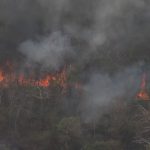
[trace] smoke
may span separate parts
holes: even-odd
[[[98,73],[92,75],[88,83],[84,87],[86,98],[85,102],[83,102],[83,106],[81,112],[83,118],[85,122],[88,122],[93,120],[93,119],[97,120],[99,116],[105,112],[109,106],[113,104],[113,102],[117,101],[118,100],[125,101],[129,100],[130,101],[134,99],[139,87],[140,87],[141,77],[141,68],[140,70],[141,64],[138,64],[138,65],[127,68],[122,71],[117,73],[112,76],[108,74]]]
[[[53,69],[59,69],[60,66],[64,64],[64,58],[68,57],[72,57],[70,56],[73,55],[73,51],[71,46],[69,37],[66,36],[59,32],[53,32],[47,37],[40,39],[40,41],[33,41],[29,40],[24,42],[20,45],[20,49],[23,54],[25,54],[25,55],[29,61],[30,62],[43,64],[42,65],[45,67],[49,67]]]
[[[125,39],[123,40],[128,40],[129,37],[129,39],[133,36],[132,33],[134,31],[137,37],[137,33],[133,30],[139,27],[143,28],[142,27],[142,18],[143,14],[146,18],[148,11],[149,5],[144,1],[140,0],[136,1],[134,0],[130,1],[130,0],[125,1],[121,0],[116,0],[112,1],[110,0],[103,1],[105,0],[103,0],[99,2],[99,5],[95,12],[94,24],[95,34],[93,38],[93,45],[98,46],[101,44],[101,37],[103,37],[104,41],[115,39],[119,41],[118,42],[117,44],[119,45],[120,39],[118,38],[123,38],[125,35]],[[140,34],[144,31],[140,32],[139,30]],[[140,23],[137,21],[141,21]],[[122,42],[126,42],[124,41],[122,40]],[[135,43],[136,45],[136,41],[134,41]]]
[[[138,89],[141,79],[141,71],[149,69],[150,59],[150,11],[150,0],[0,0],[0,62],[5,61],[10,58],[17,62],[16,68],[17,72],[26,72],[28,77],[30,70],[37,69],[36,76],[40,75],[40,71],[45,68],[49,71],[53,70],[58,70],[64,65],[72,63],[75,67],[67,71],[69,78],[69,89],[67,95],[64,91],[64,96],[59,94],[55,96],[54,94],[60,91],[61,89],[48,91],[52,88],[45,92],[39,88],[39,99],[42,99],[39,112],[37,111],[39,103],[32,108],[35,113],[40,115],[39,119],[34,116],[35,120],[47,122],[46,117],[45,112],[49,113],[49,105],[52,107],[58,104],[58,108],[54,109],[51,114],[57,119],[49,118],[48,123],[60,119],[64,116],[76,116],[79,112],[85,122],[89,122],[97,120],[116,100],[123,101],[132,101]],[[22,97],[16,95],[20,90],[9,96],[5,90],[1,90],[7,109],[7,96],[11,101],[10,106],[18,107],[20,112],[20,106],[27,106],[23,104],[20,104]],[[76,81],[81,83],[83,87],[83,92],[77,93],[78,89],[74,90],[73,85]],[[18,133],[22,130],[17,130],[10,133],[16,133],[10,135],[14,141],[19,142],[17,138],[22,136]],[[36,98],[31,95],[38,90],[30,88],[31,96],[26,95],[25,99],[33,98],[33,106]],[[0,145],[0,149],[8,149],[11,144],[7,145],[5,142]],[[60,114],[63,108],[62,104],[67,109],[65,113]],[[11,119],[10,123],[6,120],[9,124],[9,129],[13,128]],[[23,96],[26,94],[26,88],[22,88]],[[40,138],[45,140],[45,133]],[[11,86],[10,91],[13,87],[16,91],[18,89]],[[46,99],[42,95],[46,93]],[[15,96],[17,101],[17,106],[15,103]],[[28,113],[34,115],[31,110]],[[48,104],[45,111],[43,108]],[[26,67],[26,63],[29,63],[30,65]],[[35,141],[33,146],[39,142]],[[143,62],[142,66],[139,62]],[[21,139],[22,143],[25,139]],[[47,99],[50,94],[50,99]],[[27,128],[31,129],[29,125]],[[60,103],[59,98],[62,100]],[[39,123],[38,126],[43,124]],[[74,74],[72,75],[72,69]],[[54,102],[56,97],[56,103]],[[66,112],[70,113],[69,115]]]
[[[115,1],[107,0],[92,0],[94,1],[86,0],[56,0],[16,0],[12,2],[11,0],[2,0],[0,3],[0,47],[1,57],[6,57],[4,56],[12,57],[15,59],[22,54],[22,50],[18,50],[18,47],[27,41],[34,41],[39,37],[47,37],[55,32],[60,32],[70,37],[71,37],[71,46],[74,47],[74,51],[78,54],[74,56],[74,62],[84,67],[89,64],[96,59],[103,60],[107,60],[107,62],[111,64],[113,58],[116,62],[114,63],[124,64],[122,65],[145,60],[143,61],[150,62],[148,57],[149,53],[149,43],[150,35],[149,37],[150,24],[148,20],[150,15],[149,11],[150,5],[149,1],[141,0],[113,0]],[[27,58],[29,57],[29,53],[27,51]],[[37,42],[42,44],[42,40]],[[60,33],[60,37],[58,40],[63,36]]]
[[[128,72],[120,73],[121,70],[142,61],[148,66],[150,61],[149,57],[150,53],[149,49],[150,47],[149,41],[150,39],[150,23],[149,19],[150,15],[150,2],[145,0],[90,0],[32,0],[16,0],[12,2],[11,0],[2,0],[0,3],[1,8],[0,11],[0,22],[1,26],[0,35],[0,44],[2,56],[6,53],[5,55],[11,56],[15,58],[19,55],[25,56],[27,62],[42,64],[43,67],[57,69],[63,65],[68,64],[70,59],[79,69],[78,73],[85,76],[93,76],[89,83],[87,83],[87,91],[91,92],[88,97],[90,104],[92,99],[94,103],[94,108],[104,103],[108,103],[125,92],[128,86],[127,82],[128,78],[126,74]],[[92,75],[93,70],[97,72],[103,72],[103,74]],[[110,72],[115,74],[115,76],[108,75]],[[133,72],[134,75],[137,74]]]
[[[89,0],[65,1],[57,2],[44,0],[46,1],[38,1],[45,10],[44,30],[42,31],[48,32],[49,36],[34,43],[32,39],[22,43],[19,50],[31,61],[40,63],[47,67],[58,68],[61,64],[65,64],[66,57],[66,53],[71,57],[73,57],[74,63],[81,68],[80,72],[86,79],[87,75],[89,79],[85,86],[85,103],[83,103],[83,118],[90,120],[98,116],[103,107],[108,106],[115,100],[127,93],[129,99],[135,94],[140,80],[139,75],[141,65],[133,66],[143,61],[145,65],[149,64],[149,38],[150,22],[147,21],[150,16],[150,4],[148,1],[140,0],[99,0],[101,1],[95,0],[91,1]],[[53,43],[53,38],[56,41]],[[131,77],[131,82],[128,81]],[[94,72],[101,72],[99,73],[92,73]],[[113,72],[113,75],[109,74]]]

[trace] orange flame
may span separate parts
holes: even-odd
[[[2,64],[0,64],[0,88],[9,88],[10,86],[17,85],[25,87],[30,86],[34,87],[51,88],[57,86],[61,89],[62,94],[67,94],[68,89],[72,88],[77,90],[80,93],[78,94],[82,94],[83,89],[82,86],[79,81],[77,82],[71,81],[71,82],[69,81],[70,73],[72,73],[76,70],[70,66],[72,65],[66,66],[60,70],[54,73],[40,73],[40,75],[36,75],[38,74],[32,70],[32,66],[27,67],[27,74],[26,74],[22,72],[15,71],[18,67],[17,65],[10,61],[7,61]]]
[[[141,84],[141,88],[137,95],[137,99],[142,100],[146,100],[144,101],[150,100],[150,97],[146,89],[146,74],[144,73],[143,75]]]
[[[1,83],[4,79],[4,77],[2,71],[0,71],[0,81]]]
[[[29,77],[27,77],[22,73],[18,74],[13,72],[11,68],[11,72],[7,73],[0,68],[0,85],[1,87],[5,86],[3,87],[8,87],[10,85],[14,83],[17,83],[22,86],[31,86],[48,87],[50,86],[56,81],[57,84],[63,88],[66,88],[67,82],[67,71],[65,67],[62,71],[61,71],[54,74],[48,73],[47,73],[42,77],[38,78],[40,79],[36,79],[35,80],[34,75]]]

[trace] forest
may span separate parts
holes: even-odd
[[[0,150],[150,150],[150,49],[150,2],[145,0],[77,0],[1,0],[0,3]]]

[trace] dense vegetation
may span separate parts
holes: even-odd
[[[0,91],[0,138],[1,142],[0,145],[0,149],[5,150],[78,150],[149,150],[149,126],[150,122],[149,115],[150,111],[143,106],[145,105],[136,102],[134,98],[130,101],[126,101],[125,98],[120,98],[113,102],[97,119],[86,122],[81,116],[82,111],[80,105],[82,105],[83,97],[82,93],[76,89],[71,88],[67,89],[67,92],[63,93],[60,87],[56,86],[49,88],[27,87],[14,86],[7,88],[2,88]]]

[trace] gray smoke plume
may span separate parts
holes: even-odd
[[[22,53],[26,55],[29,62],[39,63],[46,67],[49,67],[53,69],[57,69],[62,65],[64,64],[64,58],[68,57],[67,56],[71,57],[72,54],[73,56],[73,51],[70,43],[70,39],[65,35],[59,32],[55,32],[46,37],[45,37],[39,40],[41,41],[33,41],[27,40],[29,41],[24,42],[20,45],[20,49]]]
[[[38,0],[39,6],[43,9],[43,13],[44,19],[42,19],[42,34],[47,36],[35,42],[32,40],[27,40],[20,45],[19,50],[31,61],[40,63],[44,66],[48,67],[57,68],[62,64],[68,63],[65,61],[67,56],[73,57],[74,63],[81,68],[80,72],[86,79],[87,75],[89,80],[85,85],[85,96],[86,101],[83,105],[84,109],[83,116],[87,117],[87,120],[91,120],[91,118],[96,117],[101,107],[110,105],[109,104],[114,100],[123,95],[128,91],[128,96],[131,98],[139,86],[139,71],[142,65],[136,66],[133,65],[143,61],[147,66],[150,62],[149,57],[149,42],[150,38],[149,34],[150,28],[150,22],[148,21],[150,17],[150,2],[143,0],[100,0],[80,0],[72,1],[74,0],[54,1],[42,1]],[[130,77],[134,79],[134,83],[129,81]],[[102,72],[97,74],[90,73],[92,72]],[[132,65],[134,67],[128,67]]]
[[[101,1],[93,0],[94,1],[79,0],[75,1],[71,0],[56,1],[52,0],[48,1],[49,0],[40,1],[42,0],[36,0],[32,2],[30,0],[26,1],[22,0],[20,1],[16,1],[12,4],[10,1],[5,2],[5,4],[8,8],[11,6],[10,10],[14,9],[14,6],[17,5],[16,11],[15,16],[8,10],[3,10],[5,14],[9,13],[11,20],[3,16],[5,22],[9,20],[10,27],[15,28],[13,32],[17,30],[18,36],[15,32],[13,36],[14,38],[10,37],[12,41],[15,40],[17,45],[21,44],[21,48],[20,52],[27,56],[28,59],[35,62],[39,62],[43,65],[48,64],[47,59],[49,55],[53,57],[49,57],[54,62],[52,66],[53,68],[56,61],[56,66],[60,66],[60,65],[66,58],[63,54],[60,60],[60,64],[57,61],[58,57],[53,56],[54,55],[49,53],[48,56],[39,44],[44,45],[44,40],[52,36],[54,32],[58,33],[57,38],[55,43],[59,43],[61,39],[69,36],[71,40],[69,41],[63,40],[68,47],[67,53],[74,50],[77,55],[74,56],[74,63],[76,63],[84,68],[87,64],[91,64],[97,62],[98,59],[99,64],[106,61],[103,67],[107,67],[113,63],[114,69],[120,65],[121,67],[135,63],[141,61],[150,62],[148,57],[149,53],[148,49],[149,49],[148,39],[150,39],[148,32],[149,30],[149,22],[147,21],[150,16],[149,10],[150,6],[149,1],[137,0],[128,1],[120,0],[99,0]],[[34,56],[32,51],[33,45],[38,45],[42,49],[34,50]],[[39,36],[46,37],[41,39],[41,41],[33,42]],[[59,55],[56,49],[58,56],[62,55],[62,49]],[[44,58],[44,54],[46,57],[46,64]],[[51,42],[49,42],[49,47],[51,47]],[[9,7],[7,3],[11,3]],[[13,34],[10,29],[10,34]],[[33,7],[31,10],[31,5]],[[29,46],[24,46],[27,44]],[[51,65],[52,62],[49,61]],[[17,41],[17,37],[19,38]]]
[[[13,1],[9,0],[2,0],[0,3],[0,20],[1,28],[0,37],[1,57],[6,55],[16,58],[18,55],[25,56],[27,62],[38,63],[45,67],[57,69],[62,65],[68,64],[68,59],[72,59],[73,63],[79,68],[79,74],[85,78],[91,76],[91,72],[101,72],[106,75],[97,75],[91,79],[89,83],[86,84],[91,91],[99,88],[102,93],[96,90],[91,93],[94,97],[89,99],[94,99],[95,105],[93,106],[97,106],[97,99],[101,98],[99,105],[100,104],[107,101],[109,103],[113,98],[118,96],[119,93],[123,94],[126,83],[126,73],[122,74],[122,78],[118,77],[119,72],[123,69],[142,61],[147,65],[149,65],[150,59],[149,60],[150,52],[149,50],[150,46],[149,42],[150,38],[149,30],[150,32],[150,2],[145,0],[92,0],[32,0],[17,0]],[[110,73],[116,74],[116,77],[110,75]]]
[[[83,106],[81,112],[82,112],[82,116],[85,122],[89,122],[94,120],[93,119],[97,120],[99,116],[105,112],[109,106],[113,104],[113,102],[117,101],[118,100],[122,100],[127,101],[127,100],[131,101],[131,99],[134,100],[136,94],[139,89],[141,80],[141,70],[140,68],[141,64],[138,64],[138,65],[127,68],[117,73],[112,76],[108,75],[109,74],[97,73],[92,75],[89,81],[84,87],[86,98],[85,104],[83,101]],[[123,98],[124,96],[124,100]]]
[[[53,143],[53,132],[47,129],[45,112],[49,113],[49,108],[43,109],[47,104],[53,107],[58,104],[58,108],[62,109],[59,105],[66,103],[64,107],[74,112],[80,112],[82,117],[85,122],[90,122],[98,119],[105,110],[109,108],[114,101],[118,100],[123,101],[124,99],[129,101],[133,100],[141,82],[141,73],[144,70],[150,70],[149,66],[150,62],[150,0],[0,0],[0,65],[10,57],[20,65],[16,67],[17,72],[28,72],[28,67],[26,69],[26,62],[32,65],[29,69],[38,67],[38,72],[45,68],[49,71],[58,69],[62,66],[72,63],[75,67],[75,75],[69,72],[71,83],[75,81],[80,81],[84,85],[81,98],[74,88],[70,87],[67,94],[62,98],[64,102],[59,102],[60,94],[56,97],[56,104],[54,94],[61,90],[59,89],[50,91],[46,91],[46,98],[43,97],[44,102],[38,102],[32,94],[38,90],[29,88],[31,95],[33,100],[33,105],[37,103],[33,108],[35,115],[30,110],[26,112],[26,103],[22,102],[22,94],[16,97],[19,91],[21,90],[25,99],[31,96],[26,94],[26,88],[22,88],[16,92],[5,92],[1,95],[2,102],[6,99],[4,103],[6,110],[9,110],[8,105],[20,108],[16,111],[25,117],[25,122],[29,120],[20,111],[22,106],[23,112],[31,114],[31,120],[33,115],[34,122],[32,126],[27,126],[27,129],[33,129],[35,122],[41,128],[35,128],[40,130],[41,136],[35,141],[36,134],[27,140],[20,138],[22,134],[26,137],[28,133],[24,135],[19,128],[8,135],[19,144],[26,144],[25,149],[30,143],[36,150],[36,145],[40,139],[50,145]],[[10,120],[3,118],[2,112],[2,128],[9,129],[5,137],[13,128],[12,124],[15,116],[10,114],[14,109],[10,109],[10,110],[3,114]],[[48,123],[53,122],[53,118],[57,122],[66,113],[59,114],[63,110],[50,113],[55,116],[48,118]],[[66,146],[78,143],[78,137],[73,137],[75,143],[71,140],[67,138],[67,142],[60,140],[64,137],[58,135],[58,139],[56,144],[65,142]],[[39,100],[40,100],[43,94],[43,89],[39,89]],[[0,145],[0,149],[10,149],[4,144]],[[44,139],[48,138],[52,140],[49,144]],[[125,128],[117,131],[124,133]],[[55,121],[51,126],[55,128]],[[94,140],[88,144],[95,144]],[[3,122],[8,124],[8,126],[4,126]],[[38,114],[41,118],[35,118]],[[50,93],[51,98],[47,99]],[[40,103],[40,110],[37,109]],[[24,128],[23,123],[19,124]],[[102,142],[103,137],[98,141]],[[36,73],[37,77],[41,73]],[[72,116],[70,113],[67,117]],[[143,62],[142,66],[139,62]],[[11,100],[7,102],[7,98]],[[42,127],[46,127],[44,131]],[[67,133],[66,137],[70,137]],[[57,139],[57,134],[54,139]],[[11,138],[5,138],[9,140]]]
[[[97,60],[101,61],[106,60],[110,65],[114,59],[114,67],[116,64],[127,65],[140,61],[144,61],[149,62],[149,43],[150,35],[149,37],[150,24],[149,20],[150,14],[150,2],[145,0],[113,0],[115,1],[107,0],[59,0],[17,0],[13,1],[9,0],[2,0],[0,3],[0,45],[1,59],[6,57],[20,58],[20,50],[18,50],[19,45],[29,40],[34,41],[39,37],[47,37],[55,32],[61,32],[70,37],[71,37],[71,46],[73,46],[76,54],[74,58],[74,62],[84,67],[88,64],[90,64]],[[27,51],[27,58],[29,54]],[[40,43],[42,41],[37,41]]]

